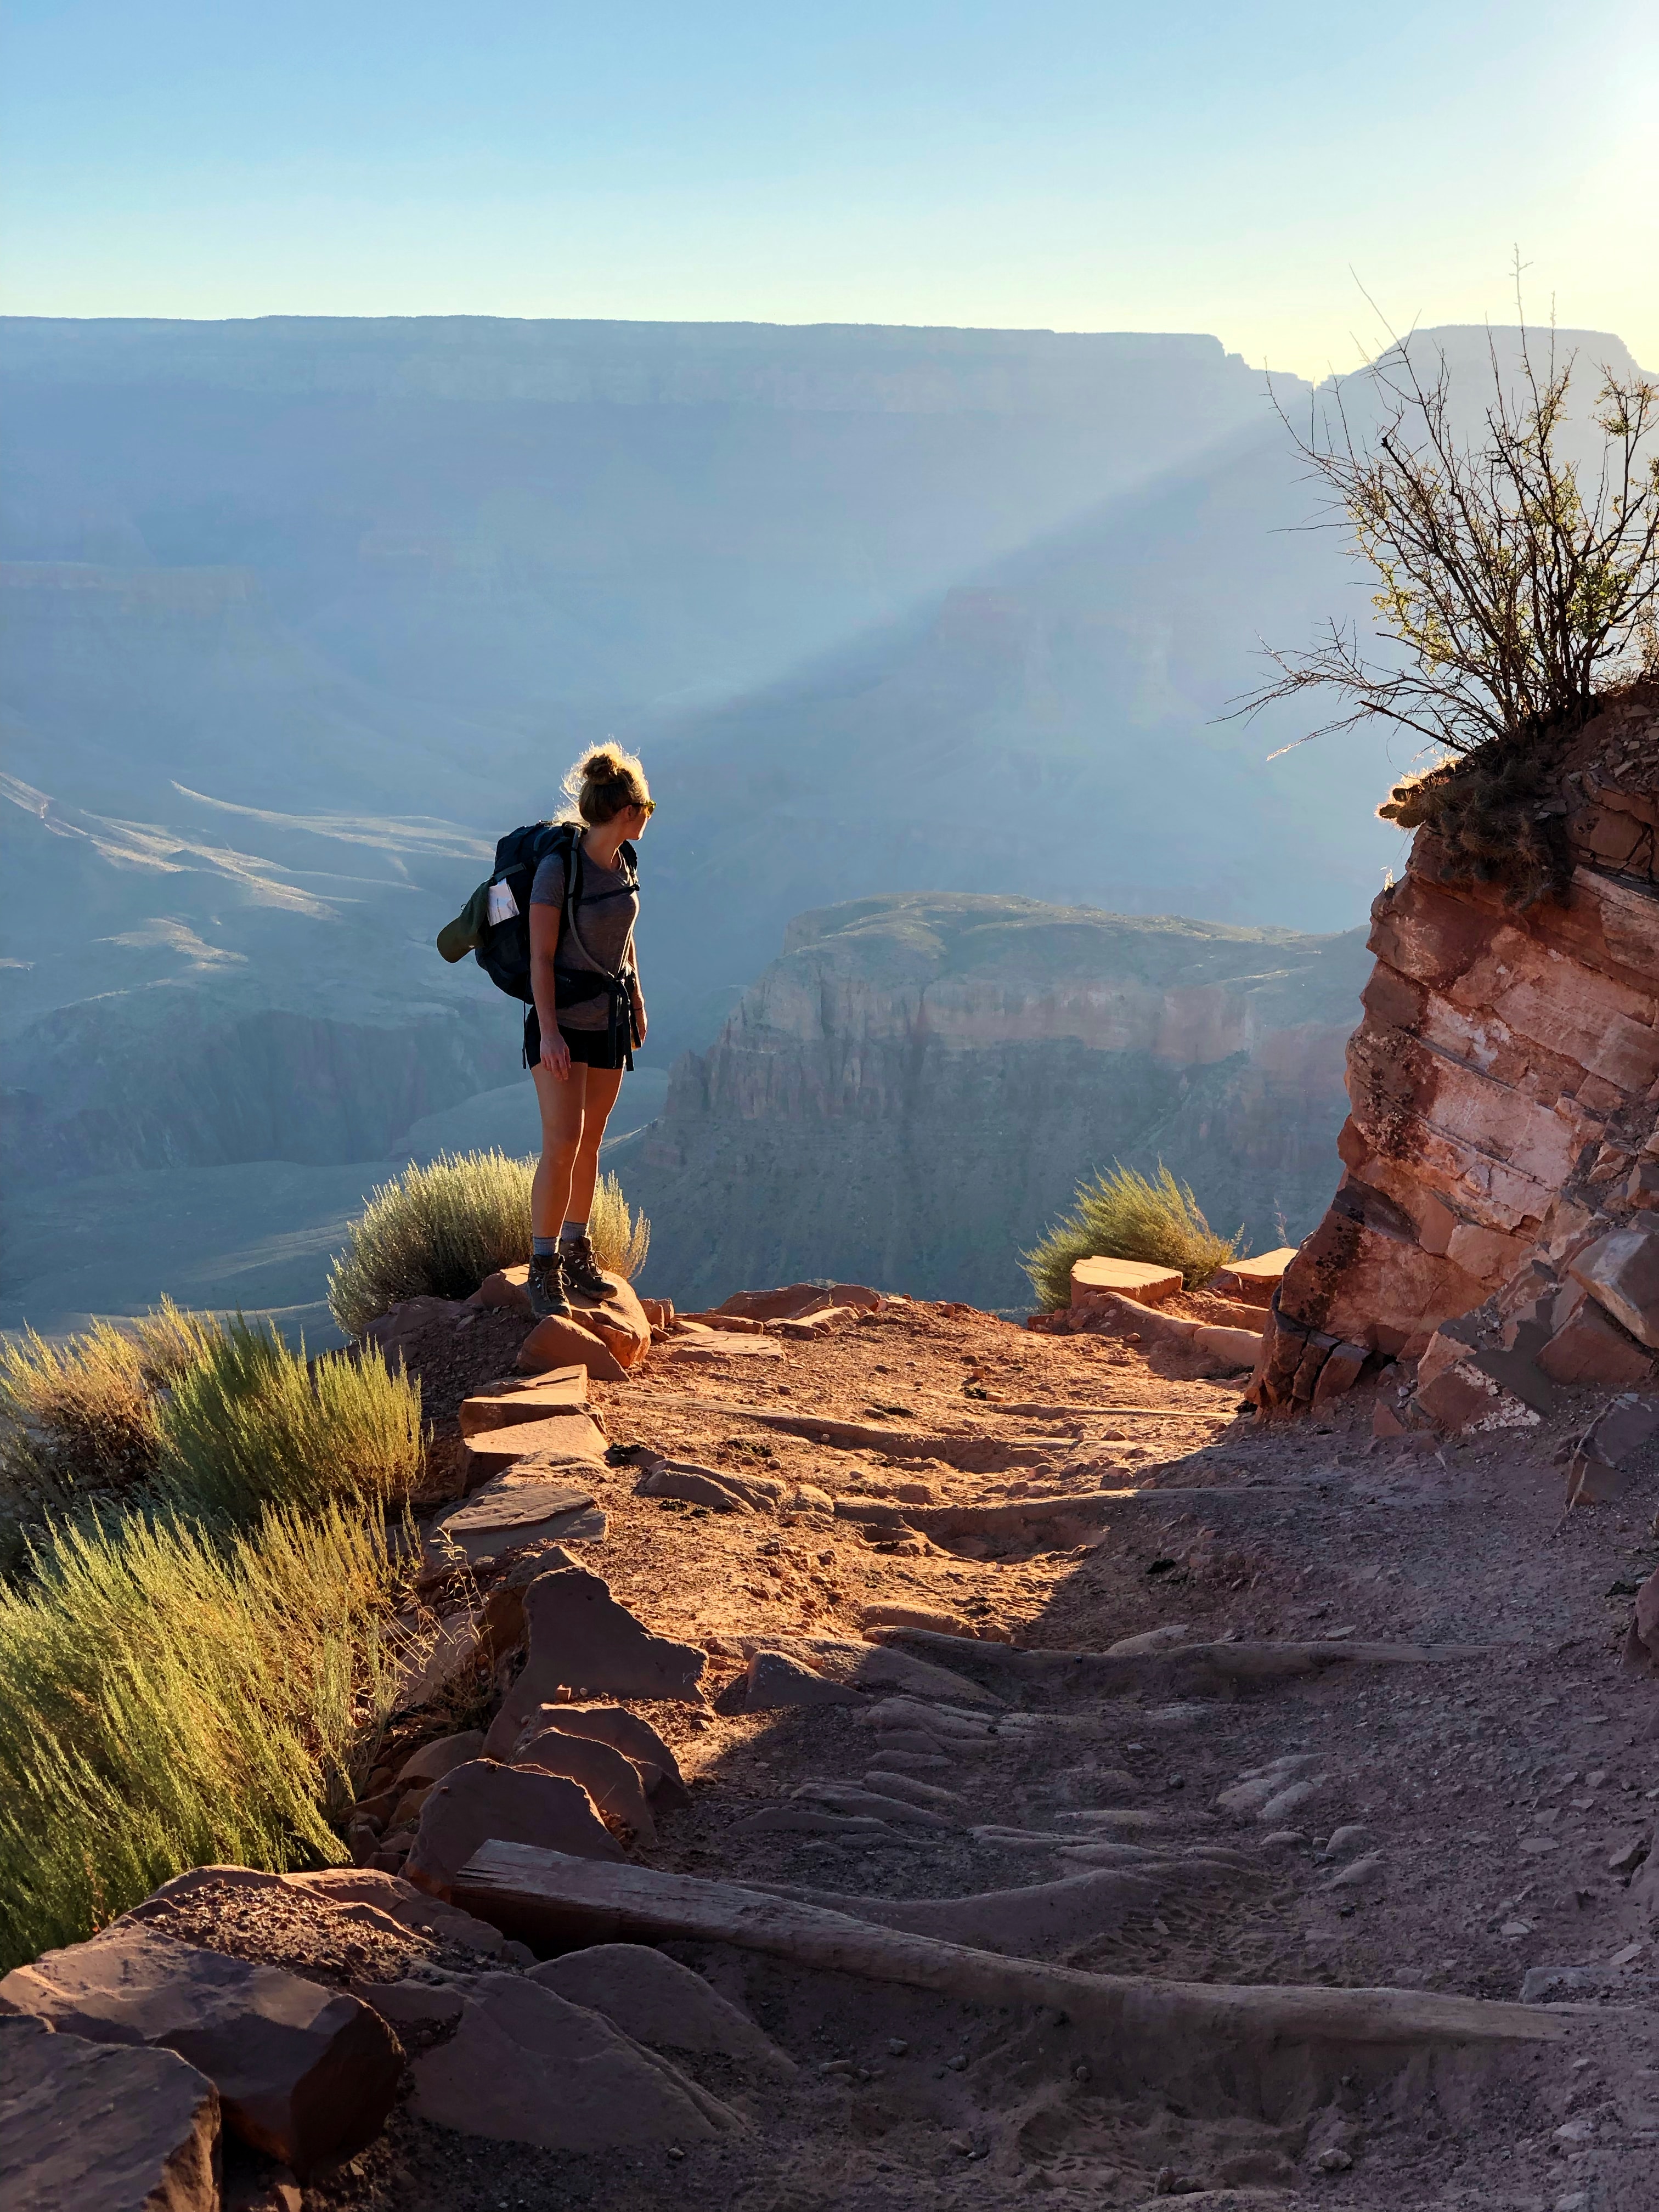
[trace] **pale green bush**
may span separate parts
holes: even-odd
[[[162,1449],[159,1395],[200,1360],[220,1334],[212,1318],[186,1313],[166,1299],[149,1317],[120,1328],[103,1322],[57,1346],[30,1331],[0,1349],[0,1572],[14,1570],[21,1555],[24,1531],[52,1516],[141,1492],[155,1477]]]
[[[28,1588],[0,1594],[0,1972],[89,1934],[179,1871],[202,1863],[237,1863],[270,1869],[339,1863],[344,1855],[330,1819],[344,1811],[394,1704],[401,1661],[419,1655],[418,1642],[387,1632],[390,1616],[403,1594],[379,1514],[365,1516],[337,1503],[313,1515],[269,1512],[247,1535],[218,1547],[198,1528],[167,1517],[58,1529],[36,1546]]]
[[[327,1292],[331,1313],[344,1333],[356,1337],[374,1320],[406,1299],[425,1295],[453,1299],[466,1297],[495,1270],[526,1262],[531,1254],[530,1192],[536,1163],[494,1152],[443,1157],[428,1165],[412,1165],[394,1181],[374,1189],[364,1211],[348,1228],[346,1247],[334,1260]],[[631,1215],[615,1176],[602,1175],[596,1193],[590,1228],[600,1267],[631,1278],[642,1264],[649,1242],[649,1224]]]
[[[1184,1285],[1190,1290],[1240,1254],[1243,1235],[1226,1239],[1212,1231],[1189,1187],[1177,1181],[1160,1160],[1153,1180],[1119,1166],[1079,1186],[1073,1211],[1021,1259],[1042,1310],[1070,1305],[1072,1267],[1080,1257],[1102,1256],[1139,1261],[1181,1270]]]
[[[418,1478],[423,1451],[419,1384],[401,1369],[390,1372],[379,1349],[331,1353],[312,1362],[288,1347],[273,1327],[251,1325],[239,1318],[225,1326],[177,1380],[159,1411],[158,1483],[181,1510],[234,1522],[249,1522],[265,1507],[312,1508],[337,1497],[383,1505],[405,1497]]]

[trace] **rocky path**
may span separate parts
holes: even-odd
[[[963,1309],[890,1304],[805,1342],[679,1356],[671,1339],[627,1383],[592,1389],[612,1462],[596,1485],[609,1533],[586,1559],[653,1630],[706,1650],[708,1707],[640,1706],[674,1745],[692,1798],[631,1861],[705,1886],[728,1882],[884,1930],[1170,1989],[1366,1991],[1528,2001],[1538,2040],[1328,2059],[1193,2038],[1179,2060],[1150,2012],[1138,2031],[835,1971],[796,1953],[703,1939],[663,1905],[670,1949],[744,2008],[799,2070],[746,2087],[744,2136],[599,2162],[469,2139],[406,2117],[315,2202],[357,2206],[734,2203],[755,2212],[996,2203],[1273,2205],[1647,2212],[1659,2170],[1658,1891],[1645,1854],[1659,1821],[1658,1692],[1617,1664],[1631,1589],[1656,1560],[1651,1494],[1562,1518],[1555,1431],[1468,1448],[1371,1444],[1358,1407],[1315,1427],[1260,1429],[1218,1383],[1164,1381],[1121,1345],[1036,1336]],[[750,1490],[763,1510],[727,1511],[638,1491],[641,1470],[664,1459]]]
[[[1659,2163],[1659,1680],[1620,1664],[1634,1590],[1656,1563],[1656,1468],[1613,1503],[1563,1513],[1561,1465],[1576,1419],[1463,1446],[1373,1442],[1358,1400],[1296,1428],[1261,1427],[1223,1382],[1169,1379],[1121,1341],[1036,1334],[963,1308],[889,1301],[806,1330],[667,1335],[623,1382],[556,1377],[489,1399],[528,1327],[501,1310],[420,1316],[404,1344],[439,1425],[434,1480],[475,1485],[454,1520],[466,1559],[427,1539],[426,1596],[448,1625],[348,1829],[362,1871],[187,1874],[95,1940],[19,1970],[0,1994],[60,2031],[11,2022],[6,2044],[34,2126],[94,2090],[60,2062],[105,2068],[104,2111],[154,2121],[201,2166],[205,2084],[175,2066],[178,2115],[131,2101],[152,2056],[85,2057],[193,2022],[191,2056],[224,2090],[231,2212],[486,2212],[507,2207],[759,2212],[945,2212],[1009,2204],[1408,2212],[1653,2212]],[[219,2206],[199,2174],[180,2206]]]

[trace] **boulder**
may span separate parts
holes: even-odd
[[[521,1371],[531,1375],[576,1364],[583,1367],[592,1378],[615,1382],[625,1379],[626,1370],[608,1345],[598,1334],[575,1321],[551,1316],[537,1322],[520,1347],[516,1363]]]
[[[1297,1248],[1285,1247],[1249,1258],[1233,1261],[1218,1271],[1207,1287],[1218,1293],[1263,1309],[1268,1306],[1287,1267],[1296,1256]]]
[[[1628,1390],[1650,1378],[1654,1369],[1653,1355],[1631,1338],[1594,1299],[1586,1297],[1576,1306],[1535,1355],[1540,1370],[1562,1386]]]
[[[533,1310],[527,1287],[528,1262],[490,1273],[465,1303],[470,1307],[514,1311],[529,1317]]]
[[[402,2049],[381,2018],[353,1998],[284,1972],[181,1942],[148,1926],[128,1923],[82,1944],[47,1954],[0,1980],[0,2003],[44,2020],[60,2033],[100,2043],[150,2045],[173,2051],[215,2084],[226,2124],[249,2143],[305,2174],[320,2163],[348,2158],[378,2136],[391,2107],[401,2071]]]
[[[763,1334],[768,1326],[766,1322],[738,1315],[727,1315],[716,1310],[688,1313],[681,1317],[684,1322],[720,1332],[752,1335]]]
[[[775,1511],[787,1486],[776,1478],[735,1474],[675,1460],[656,1460],[647,1468],[635,1486],[635,1495],[650,1498],[667,1498],[702,1504],[717,1512]]]
[[[523,1742],[535,1731],[551,1729],[611,1746],[629,1759],[639,1771],[647,1794],[659,1810],[689,1805],[690,1797],[673,1751],[653,1727],[618,1705],[539,1705],[526,1718],[517,1740]]]
[[[1644,1214],[1597,1240],[1570,1261],[1567,1272],[1639,1342],[1651,1350],[1659,1350],[1659,1221]]]
[[[819,1310],[808,1316],[796,1318],[786,1318],[770,1325],[779,1337],[787,1340],[810,1341],[824,1332],[830,1324],[855,1318],[858,1310],[854,1308],[832,1305]]]
[[[594,1503],[591,1488],[569,1480],[580,1463],[553,1469],[539,1469],[533,1463],[521,1464],[487,1482],[466,1502],[450,1510],[432,1524],[426,1540],[426,1553],[432,1564],[454,1564],[458,1553],[470,1566],[532,1544],[550,1541],[599,1540],[606,1534],[605,1515]]]
[[[351,1994],[379,2014],[403,2042],[427,2039],[452,2027],[459,2020],[464,2001],[461,1990],[452,1984],[436,1984],[416,1978],[388,1982],[358,1981],[351,1984]]]
[[[757,2069],[786,2080],[797,2073],[796,2066],[749,2017],[692,1970],[648,1946],[611,1942],[574,1952],[531,1968],[525,1978],[568,2001],[601,2014],[622,2032],[650,2049],[726,2058],[739,2068]]]
[[[1146,1305],[1156,1306],[1182,1290],[1183,1279],[1180,1270],[1158,1264],[1097,1255],[1077,1260],[1071,1271],[1071,1304],[1076,1308],[1106,1291]]]
[[[1252,1369],[1263,1345],[1261,1334],[1238,1328],[1200,1323],[1194,1332],[1193,1347],[1208,1361],[1221,1363],[1222,1371],[1240,1371]]]
[[[1158,1310],[1114,1290],[1104,1288],[1093,1291],[1072,1309],[1077,1326],[1092,1332],[1121,1336],[1148,1352],[1155,1352],[1182,1361],[1185,1373],[1221,1376],[1252,1367],[1259,1355],[1262,1340],[1249,1332],[1213,1326]]]
[[[455,1874],[483,1842],[493,1839],[519,1842],[585,1858],[620,1858],[621,1848],[605,1827],[586,1791],[574,1781],[531,1767],[511,1767],[481,1758],[455,1770],[433,1789],[422,1807],[419,1825],[404,1869],[405,1880],[446,1902],[451,1898]]]
[[[454,2036],[415,2061],[412,2110],[416,2118],[467,2135],[592,2156],[635,2152],[641,2145],[689,2145],[738,2131],[737,2115],[594,2011],[575,2004],[525,1977],[491,1972],[473,1984]]]
[[[538,1705],[556,1703],[560,1688],[604,1692],[617,1696],[702,1704],[699,1681],[707,1657],[700,1649],[653,1635],[630,1611],[614,1599],[603,1578],[577,1567],[539,1577],[525,1594],[530,1648],[526,1665],[510,1693],[511,1708],[523,1718]]]
[[[649,1845],[656,1841],[656,1831],[641,1771],[625,1755],[609,1744],[549,1727],[524,1739],[513,1753],[513,1765],[566,1778],[584,1788],[603,1817],[626,1824],[638,1841]]]
[[[573,1297],[572,1303],[581,1322],[602,1340],[624,1370],[630,1370],[642,1362],[653,1341],[652,1326],[636,1294],[623,1277],[601,1270],[611,1291],[604,1301],[589,1301]]]
[[[574,1460],[602,1464],[607,1443],[606,1436],[582,1408],[572,1406],[539,1419],[476,1431],[463,1443],[466,1488],[470,1492],[491,1476],[502,1474],[520,1462],[534,1458],[555,1464]]]
[[[1604,1503],[1621,1495],[1629,1486],[1637,1460],[1659,1437],[1659,1399],[1625,1393],[1605,1407],[1578,1440],[1568,1468],[1565,1495],[1568,1504]]]
[[[781,1653],[764,1650],[757,1652],[749,1662],[740,1711],[757,1711],[860,1704],[858,1692],[823,1675]]]
[[[471,1730],[431,1741],[415,1753],[398,1768],[393,1785],[399,1790],[418,1782],[437,1782],[455,1767],[481,1755],[485,1740],[482,1731]]]
[[[483,1387],[462,1401],[458,1416],[460,1432],[465,1439],[482,1431],[517,1424],[531,1423],[557,1415],[569,1408],[584,1407],[587,1401],[587,1371],[584,1366],[575,1364],[524,1379],[508,1379]]]
[[[49,2030],[39,2019],[21,2015],[0,2019],[0,2202],[12,2212],[219,2212],[220,2100],[210,2080],[169,2050],[113,2046]]]

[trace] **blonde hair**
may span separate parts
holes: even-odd
[[[599,826],[629,808],[649,803],[650,794],[643,767],[638,757],[610,740],[585,755],[567,773],[561,787],[568,805],[563,818],[577,817],[591,826]]]

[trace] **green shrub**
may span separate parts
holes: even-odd
[[[454,1299],[467,1297],[495,1270],[526,1262],[531,1254],[530,1192],[536,1163],[491,1152],[441,1158],[428,1165],[412,1165],[393,1182],[374,1189],[364,1211],[348,1228],[346,1246],[332,1263],[328,1291],[331,1311],[345,1334],[359,1336],[369,1322],[404,1300],[423,1295]],[[599,1265],[631,1278],[643,1261],[649,1238],[649,1222],[631,1217],[615,1176],[601,1176],[591,1224]]]
[[[1144,1261],[1182,1270],[1184,1286],[1191,1289],[1240,1254],[1243,1235],[1225,1239],[1212,1231],[1189,1187],[1177,1182],[1160,1160],[1154,1180],[1119,1166],[1079,1186],[1074,1210],[1021,1259],[1042,1310],[1050,1310],[1070,1304],[1072,1265],[1081,1257],[1104,1256]]]
[[[157,1414],[161,1443],[156,1480],[180,1510],[234,1522],[250,1523],[264,1507],[314,1508],[337,1498],[384,1504],[404,1498],[418,1477],[422,1458],[420,1387],[401,1370],[389,1371],[378,1349],[327,1354],[312,1363],[287,1346],[273,1327],[250,1325],[240,1317],[222,1328],[174,1383]]]
[[[402,1651],[386,1624],[401,1593],[380,1521],[336,1504],[313,1516],[272,1511],[248,1534],[220,1548],[197,1528],[166,1517],[58,1530],[36,1547],[29,1588],[0,1594],[0,1971],[88,1935],[178,1872],[197,1864],[230,1861],[269,1869],[339,1863],[343,1855],[328,1815],[343,1813],[394,1703]]]
[[[31,1331],[0,1349],[0,1572],[13,1571],[22,1554],[25,1532],[52,1516],[140,1492],[154,1480],[162,1449],[157,1391],[174,1384],[219,1336],[216,1322],[166,1301],[147,1318],[122,1328],[103,1322],[57,1346]]]

